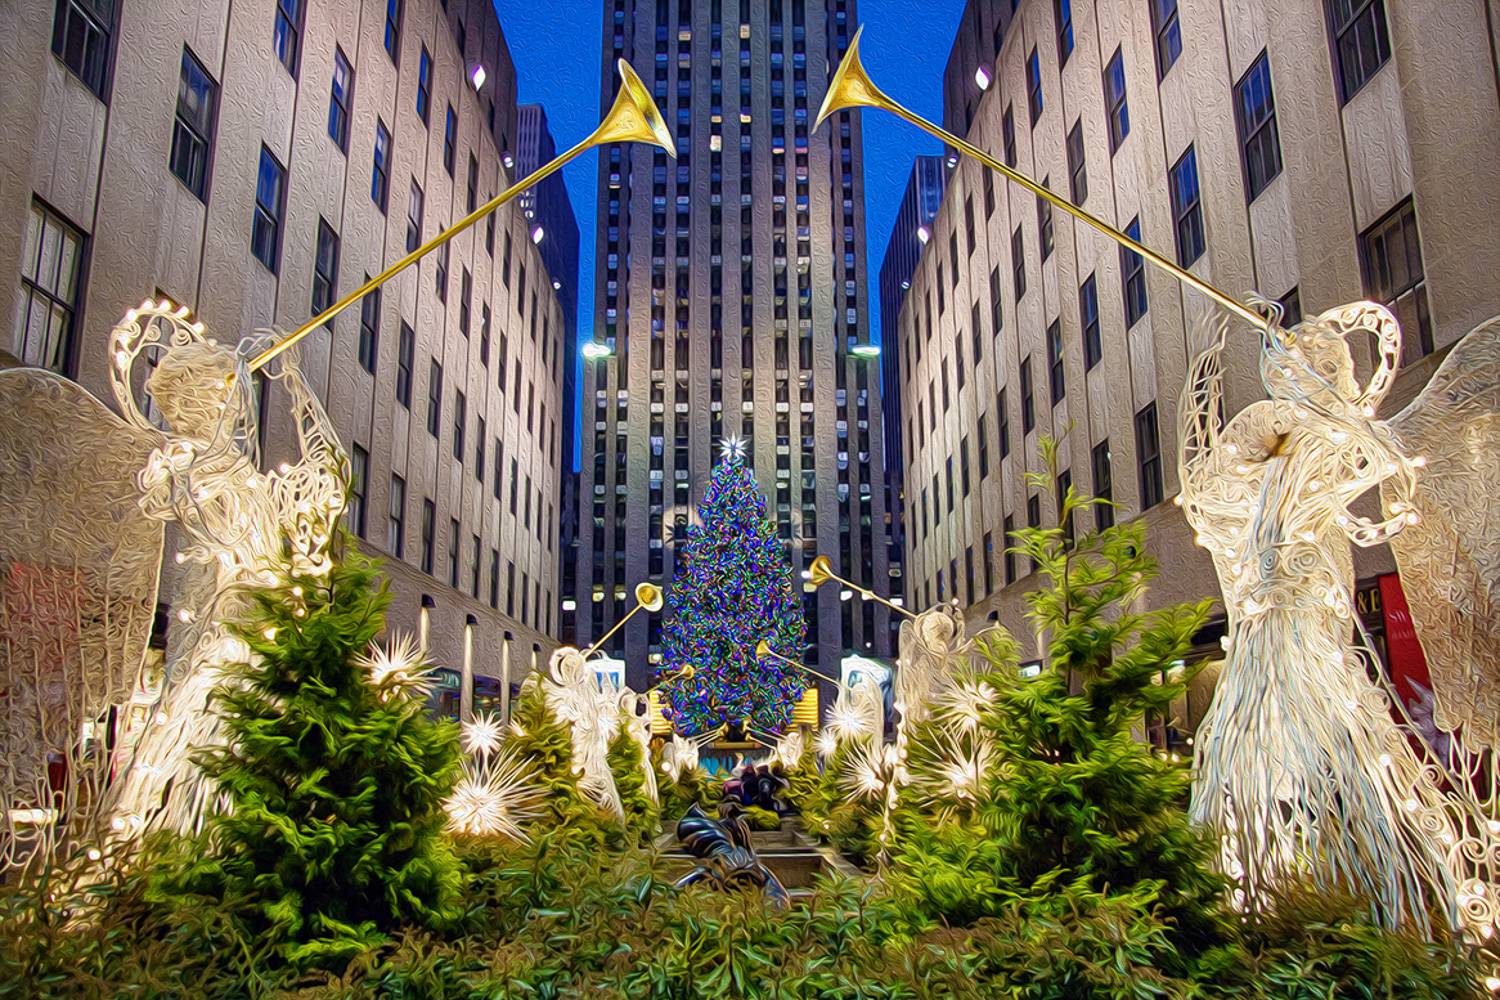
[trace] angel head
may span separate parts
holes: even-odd
[[[920,614],[915,625],[924,644],[930,647],[948,647],[962,632],[962,617],[957,608],[949,604],[940,604]]]
[[[147,383],[152,398],[175,433],[198,440],[212,440],[225,422],[225,411],[243,387],[237,386],[235,376],[237,357],[231,349],[202,340],[177,345],[163,352]]]
[[[581,651],[571,646],[563,646],[554,650],[549,659],[547,670],[549,677],[558,685],[571,688],[580,685],[587,677],[584,657]]]
[[[1296,326],[1294,333],[1279,345],[1263,350],[1261,362],[1263,381],[1272,398],[1294,402],[1305,401],[1332,403],[1334,393],[1340,403],[1357,402],[1361,390],[1355,378],[1353,360],[1349,345],[1341,330],[1319,317]]]

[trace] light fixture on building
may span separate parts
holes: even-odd
[[[557,279],[552,279],[552,287],[556,290],[560,290],[563,284]]]
[[[901,282],[901,286],[902,290],[909,290],[911,286],[910,280],[904,279]]]
[[[545,234],[544,226],[538,225],[531,231],[531,238],[534,244],[539,244],[543,241]]]
[[[976,84],[981,91],[987,90],[991,82],[991,77],[989,71],[982,65],[976,68],[974,75],[974,79]]]
[[[950,152],[947,158],[946,163],[949,170],[954,169],[958,165],[959,159],[958,154]]]
[[[508,151],[502,153],[502,162],[507,169],[511,169],[514,167],[515,163],[513,155]]]
[[[595,341],[590,341],[582,345],[580,352],[585,359],[592,360],[602,359],[608,357],[613,353],[610,347],[605,344]]]
[[[924,224],[918,226],[916,234],[919,242],[925,246],[931,240],[931,232],[928,226]]]
[[[476,92],[481,90],[487,78],[486,70],[482,64],[476,64],[471,73],[471,84]]]
[[[881,349],[878,345],[867,343],[856,344],[851,350],[851,353],[860,358],[865,359],[870,359],[879,357],[881,353]]]

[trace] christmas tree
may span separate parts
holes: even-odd
[[[440,926],[458,918],[461,871],[444,832],[444,803],[460,768],[457,734],[451,723],[433,721],[424,709],[426,663],[409,641],[366,656],[382,629],[388,595],[372,564],[343,539],[343,553],[327,578],[295,579],[256,595],[256,612],[239,634],[255,655],[230,671],[230,681],[215,694],[228,740],[198,760],[234,807],[210,821],[210,849],[178,873],[177,890],[236,902],[238,917],[294,968],[338,968],[398,927],[413,923]]]
[[[793,661],[801,660],[805,629],[800,595],[773,523],[766,516],[766,504],[737,447],[729,445],[713,475],[699,513],[699,524],[690,527],[674,582],[668,593],[668,611],[664,634],[664,674],[676,674],[691,665],[691,676],[677,676],[661,686],[666,715],[685,735],[709,732],[728,722],[746,720],[751,727],[777,733],[790,723],[793,708],[806,687],[803,674],[782,660],[756,658],[756,645],[764,639],[774,652]]]

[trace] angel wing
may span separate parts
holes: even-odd
[[[75,383],[45,371],[24,368],[0,371],[0,564],[0,796],[0,868],[25,862],[31,852],[53,849],[50,808],[68,817],[68,836],[88,836],[110,762],[102,728],[91,738],[94,725],[102,725],[111,706],[129,700],[144,658],[155,613],[164,524],[142,515],[137,475],[164,437],[151,427],[127,423]],[[43,826],[17,832],[17,820],[39,821]]]
[[[1386,486],[1381,493],[1389,514],[1396,503],[1412,505],[1418,518],[1391,539],[1403,586],[1423,646],[1432,682],[1437,727],[1451,732],[1463,727],[1467,742],[1489,748],[1500,747],[1500,320],[1499,316],[1474,329],[1456,344],[1423,391],[1388,423],[1408,459],[1423,459],[1413,495],[1402,497]]]

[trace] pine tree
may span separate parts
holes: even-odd
[[[539,674],[531,674],[523,683],[520,695],[513,706],[511,726],[505,737],[505,746],[532,764],[536,782],[545,789],[543,815],[531,826],[534,831],[552,830],[556,836],[577,841],[581,847],[619,847],[622,841],[620,825],[615,817],[581,794],[574,768],[572,740],[568,726],[557,717],[548,704]]]
[[[443,803],[459,771],[456,728],[427,716],[419,682],[399,664],[382,679],[373,679],[363,655],[382,629],[389,596],[374,567],[347,539],[339,539],[343,553],[326,579],[300,578],[256,595],[256,611],[239,633],[256,656],[229,671],[229,680],[214,695],[227,740],[198,759],[234,807],[210,820],[208,853],[181,874],[180,888],[242,902],[244,923],[293,968],[336,967],[385,938],[385,933],[405,923],[443,926],[459,916],[460,869],[444,831]]]
[[[778,733],[791,722],[793,708],[806,687],[803,673],[781,660],[756,658],[756,644],[765,639],[773,651],[795,662],[802,658],[805,629],[800,592],[753,476],[732,448],[716,468],[699,512],[699,524],[689,528],[676,578],[669,592],[662,673],[672,674],[692,665],[692,676],[671,679],[661,686],[665,714],[686,735],[709,732],[730,721],[748,720],[751,727]]]
[[[607,759],[624,812],[627,832],[637,839],[648,838],[655,834],[660,820],[660,806],[647,794],[643,755],[640,745],[627,729],[628,721],[622,716],[621,725],[609,743]]]
[[[1049,920],[1120,904],[1155,926],[1159,921],[1164,953],[1153,959],[1168,963],[1213,947],[1224,938],[1221,918],[1224,882],[1212,869],[1213,845],[1189,824],[1183,808],[1191,779],[1188,766],[1160,755],[1136,737],[1145,714],[1165,714],[1190,679],[1181,661],[1209,610],[1208,601],[1141,614],[1132,610],[1156,570],[1145,550],[1141,524],[1111,527],[1074,543],[1066,527],[1024,530],[1018,545],[1050,583],[1028,594],[1030,621],[1046,639],[1048,668],[1035,678],[1021,678],[1013,642],[984,643],[980,677],[996,691],[979,723],[997,751],[977,803],[960,818],[941,818],[908,802],[896,864],[898,881],[934,916],[956,923],[1008,913]],[[1093,504],[1067,490],[1060,520],[1065,525]],[[1029,486],[1046,490],[1050,477],[1033,473]],[[1044,441],[1044,455],[1052,466],[1056,448]]]

